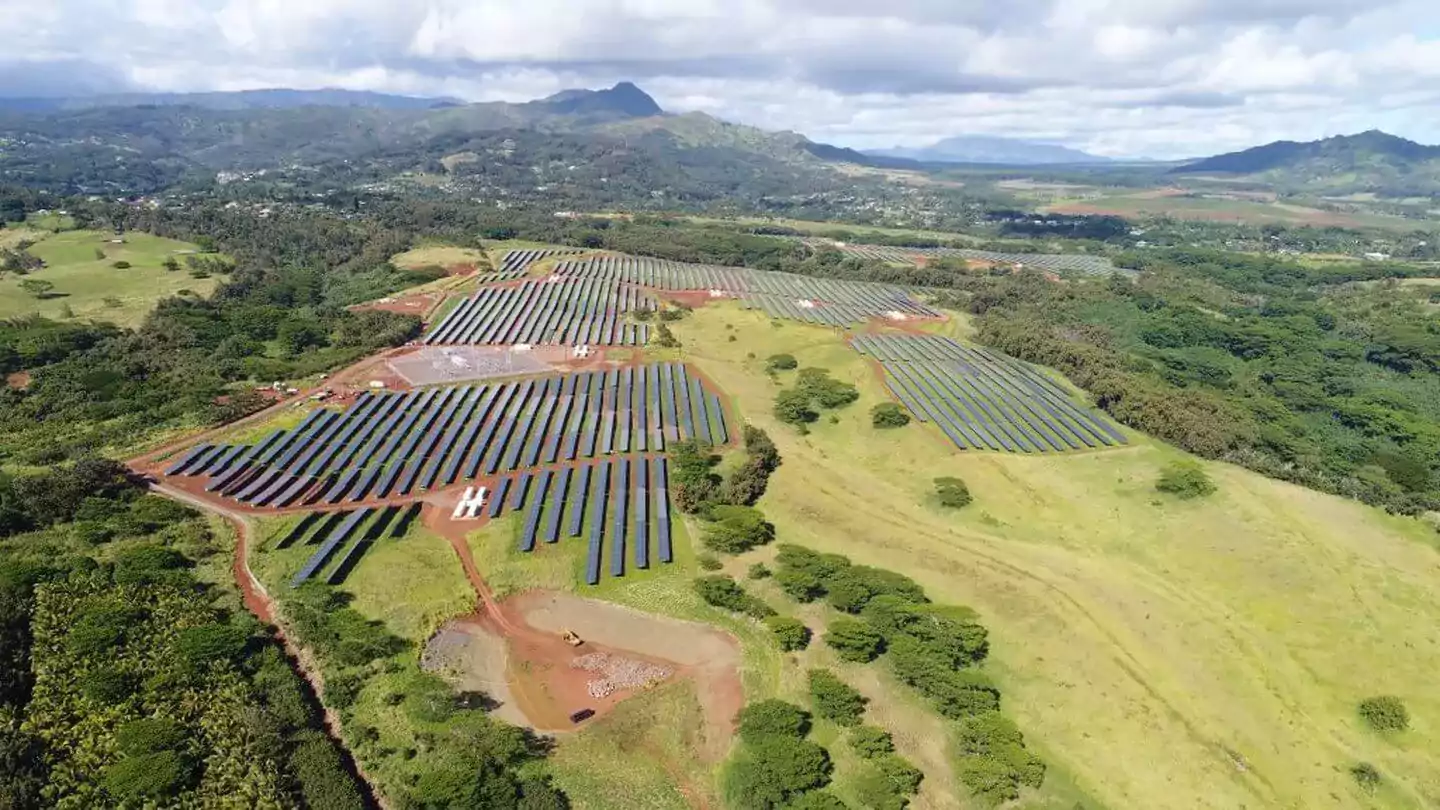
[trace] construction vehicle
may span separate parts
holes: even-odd
[[[581,646],[584,642],[574,631],[567,629],[563,633],[563,637],[566,643],[573,647]]]

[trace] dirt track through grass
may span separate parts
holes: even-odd
[[[1154,476],[1177,453],[1142,439],[1129,449],[1063,456],[959,455],[932,428],[917,424],[882,435],[868,426],[868,408],[885,396],[872,374],[829,330],[790,324],[775,327],[762,315],[729,307],[701,309],[676,328],[686,354],[742,405],[742,415],[769,431],[785,460],[761,504],[784,538],[912,575],[941,600],[971,604],[993,631],[992,667],[1002,681],[1008,710],[1053,765],[1056,783],[1071,781],[1106,806],[1148,808],[1434,806],[1440,766],[1435,726],[1427,719],[1392,743],[1361,729],[1353,707],[1365,695],[1402,694],[1418,719],[1440,717],[1440,701],[1429,684],[1440,647],[1430,630],[1439,618],[1440,560],[1425,527],[1350,502],[1272,481],[1227,465],[1207,464],[1221,491],[1205,503],[1163,501],[1153,490]],[[831,425],[824,416],[807,438],[775,422],[767,406],[778,387],[763,374],[764,357],[783,350],[860,386],[863,396]],[[946,513],[929,503],[929,479],[946,473],[966,479],[978,501],[961,513]],[[1360,759],[1376,763],[1392,785],[1372,798],[1358,792],[1346,770]]]

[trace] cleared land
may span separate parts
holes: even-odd
[[[1158,193],[1154,189],[1075,200],[1056,200],[1042,209],[1048,213],[1065,214],[1110,215],[1132,218],[1167,216],[1181,219],[1209,221],[1347,227],[1366,227],[1413,231],[1417,224],[1415,220],[1372,213],[1331,211],[1295,204],[1259,201],[1234,195],[1192,195],[1188,193]]]
[[[0,317],[8,318],[34,313],[53,318],[63,317],[67,306],[75,318],[109,321],[124,326],[138,325],[158,300],[186,290],[206,296],[222,281],[217,277],[194,279],[184,267],[184,254],[198,252],[195,245],[141,233],[126,233],[124,243],[113,243],[114,234],[91,231],[70,231],[46,236],[28,250],[47,265],[23,277],[8,273],[0,281]],[[55,286],[49,298],[37,299],[23,291],[19,283],[25,278],[47,281]],[[161,264],[172,256],[182,263],[179,271],[167,271]],[[129,269],[116,269],[115,262],[129,262]],[[97,249],[105,254],[103,259],[97,259]]]
[[[868,426],[868,408],[886,397],[876,374],[828,330],[778,322],[731,307],[701,309],[676,329],[686,354],[740,405],[740,415],[769,431],[785,460],[761,504],[783,538],[912,575],[938,598],[973,605],[993,631],[992,668],[1000,674],[1008,711],[1051,764],[1057,783],[1073,783],[1105,806],[1148,808],[1434,806],[1440,777],[1440,738],[1429,720],[1392,743],[1365,731],[1354,714],[1356,701],[1373,694],[1401,694],[1417,718],[1440,717],[1440,699],[1429,683],[1440,645],[1430,629],[1440,617],[1440,566],[1431,529],[1354,503],[1274,481],[1222,464],[1206,464],[1221,491],[1200,504],[1163,501],[1152,488],[1159,468],[1178,454],[1142,439],[1129,449],[1066,457],[956,452],[935,429],[916,424],[897,431],[875,431]],[[767,405],[779,386],[763,373],[763,357],[783,350],[860,387],[863,396],[832,424],[823,419],[804,438],[774,420]],[[956,474],[968,482],[978,501],[960,513],[945,513],[930,502],[930,478]],[[1359,760],[1374,762],[1392,783],[1372,799],[1359,792],[1345,769]]]

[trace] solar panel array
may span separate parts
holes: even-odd
[[[307,514],[275,546],[282,549],[300,544],[318,547],[292,579],[292,585],[298,585],[313,578],[322,577],[331,584],[341,584],[371,545],[388,535],[391,539],[403,537],[420,512],[421,505],[417,503],[407,507],[362,508],[354,511],[314,512]]]
[[[1105,447],[1126,444],[1126,439],[1103,415],[1076,404],[1062,388],[1028,365],[994,352],[964,346],[945,337],[906,335],[857,335],[852,342],[854,349],[879,361],[885,370],[888,390],[920,421],[934,422],[958,448],[1015,452],[1045,452]]]
[[[514,286],[485,286],[450,312],[423,339],[428,344],[559,344],[642,345],[648,341],[648,328],[645,324],[628,322],[625,314],[642,309],[657,309],[654,297],[632,286],[603,280],[567,278],[559,280],[528,281]]]
[[[489,385],[440,387],[406,392],[364,393],[344,411],[317,409],[293,429],[275,431],[254,445],[203,445],[188,452],[166,470],[166,475],[209,476],[206,490],[253,506],[282,508],[300,505],[333,505],[411,496],[421,491],[509,471],[626,453],[663,451],[668,443],[689,438],[716,445],[728,443],[730,432],[719,397],[681,363],[658,363]]]
[[[668,564],[673,560],[667,462],[663,457],[647,458],[636,455],[626,455],[581,466],[515,473],[498,479],[485,508],[486,517],[495,518],[514,511],[524,515],[517,546],[521,552],[533,552],[538,542],[554,544],[564,537],[588,537],[586,582],[596,585],[606,567],[612,577],[625,575],[628,554],[637,568],[647,569],[653,560]]]
[[[958,258],[1007,264],[1016,264],[1061,275],[1069,274],[1091,276],[1132,272],[1119,269],[1107,257],[1075,254],[1008,253],[947,247],[919,248],[856,244],[838,244],[830,240],[818,238],[801,238],[803,242],[812,247],[828,247],[862,258],[892,263],[914,264],[916,257],[935,257]]]
[[[478,276],[479,283],[484,284],[515,280],[524,277],[534,263],[560,255],[570,255],[580,252],[576,250],[554,249],[536,249],[532,250],[510,250],[502,258],[501,265],[497,270]]]
[[[560,261],[556,267],[556,275],[620,282],[668,291],[690,291],[713,290],[727,296],[740,298],[750,308],[760,308],[771,316],[833,326],[847,326],[898,313],[910,317],[939,317],[940,313],[917,301],[905,288],[886,284],[821,278],[740,268],[692,264],[640,257],[598,255]]]

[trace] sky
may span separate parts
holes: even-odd
[[[1427,143],[1440,143],[1440,10],[1432,0],[863,0],[45,0],[0,0],[0,96],[81,95],[122,91],[185,91],[336,87],[484,101],[523,101],[566,89],[635,81],[669,111],[703,111],[731,121],[804,133],[815,140],[859,148],[924,145],[954,135],[997,135],[1064,144],[1107,156],[1173,158],[1215,154],[1284,138],[1304,140],[1377,128]]]

